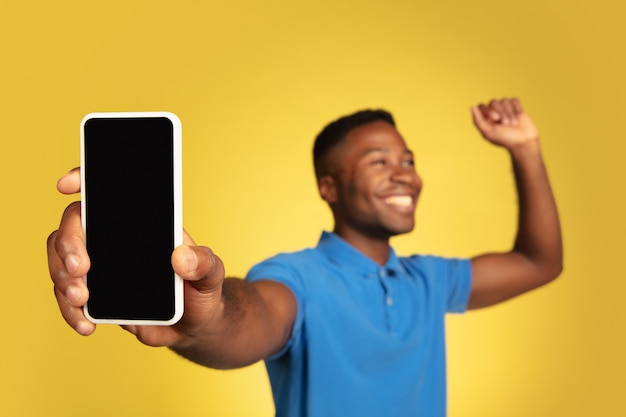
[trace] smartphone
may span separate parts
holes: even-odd
[[[182,165],[181,157],[182,127],[178,117],[168,112],[118,112],[114,113],[92,113],[85,116],[81,123],[81,181],[82,225],[91,266],[85,278],[90,297],[84,308],[86,318],[95,323],[150,325],[173,325],[183,314],[183,282],[175,273],[171,264],[171,255],[174,248],[182,243]]]

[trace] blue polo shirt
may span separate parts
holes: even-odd
[[[397,257],[393,249],[386,264],[382,267],[355,249],[335,234],[324,232],[317,247],[288,254],[279,254],[253,267],[246,278],[251,281],[269,279],[281,282],[292,290],[298,302],[298,311],[290,339],[281,352],[266,360],[278,417],[365,417],[369,416],[402,417],[414,416],[437,417],[446,416],[446,380],[444,316],[446,312],[464,312],[468,301],[471,283],[471,265],[469,260],[425,256]]]

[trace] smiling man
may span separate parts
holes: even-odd
[[[185,281],[185,316],[173,327],[125,326],[145,345],[167,346],[191,360],[213,368],[237,368],[265,359],[272,386],[278,416],[328,417],[333,416],[444,416],[446,412],[446,388],[444,314],[488,306],[511,298],[555,279],[562,269],[562,244],[557,210],[541,154],[537,129],[516,99],[502,99],[472,107],[473,122],[486,140],[509,151],[518,189],[519,205],[518,233],[509,252],[484,254],[470,259],[454,259],[422,255],[398,256],[389,243],[390,237],[413,231],[415,211],[422,184],[413,164],[413,156],[388,112],[367,110],[346,116],[328,125],[317,137],[314,148],[314,161],[320,196],[330,205],[335,221],[334,232],[323,232],[317,247],[275,256],[253,267],[246,280],[225,278],[222,262],[206,247],[196,246],[188,235],[185,244],[174,251],[171,261],[175,270]],[[65,211],[60,227],[48,239],[49,266],[61,314],[78,333],[89,336],[96,326],[86,320],[81,310],[89,295],[82,278],[91,265],[83,243],[79,205],[75,202]],[[80,190],[77,170],[59,180],[59,191],[72,194]]]
[[[335,224],[334,232],[380,264],[387,259],[389,248],[386,243],[391,236],[409,232],[413,229],[416,204],[421,188],[421,181],[415,169],[413,155],[396,129],[392,116],[383,110],[373,111],[368,110],[356,113],[333,122],[320,133],[314,145],[314,163],[321,197],[328,203],[333,213]]]

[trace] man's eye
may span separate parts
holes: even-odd
[[[406,160],[404,161],[403,162],[403,166],[408,167],[413,167],[414,165],[414,160]]]
[[[386,161],[382,159],[380,159],[373,161],[372,165],[385,165],[386,163]]]

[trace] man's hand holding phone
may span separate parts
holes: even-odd
[[[187,337],[191,336],[204,326],[219,310],[221,302],[221,288],[224,277],[224,268],[222,262],[209,248],[196,246],[191,237],[184,233],[184,244],[175,249],[172,255],[172,265],[175,272],[185,281],[185,315],[175,326],[145,326],[127,325],[121,326],[134,334],[142,343],[152,346],[165,346],[184,345]],[[47,245],[49,270],[54,286],[55,295],[62,315],[67,323],[80,335],[91,335],[97,326],[85,317],[83,307],[89,298],[89,294],[84,278],[90,267],[90,259],[87,253],[81,223],[81,211],[79,202],[74,202],[67,207],[63,215],[59,228],[49,236]],[[61,178],[57,184],[57,189],[64,194],[80,193],[80,169],[75,169]],[[119,254],[131,258],[133,254]]]

